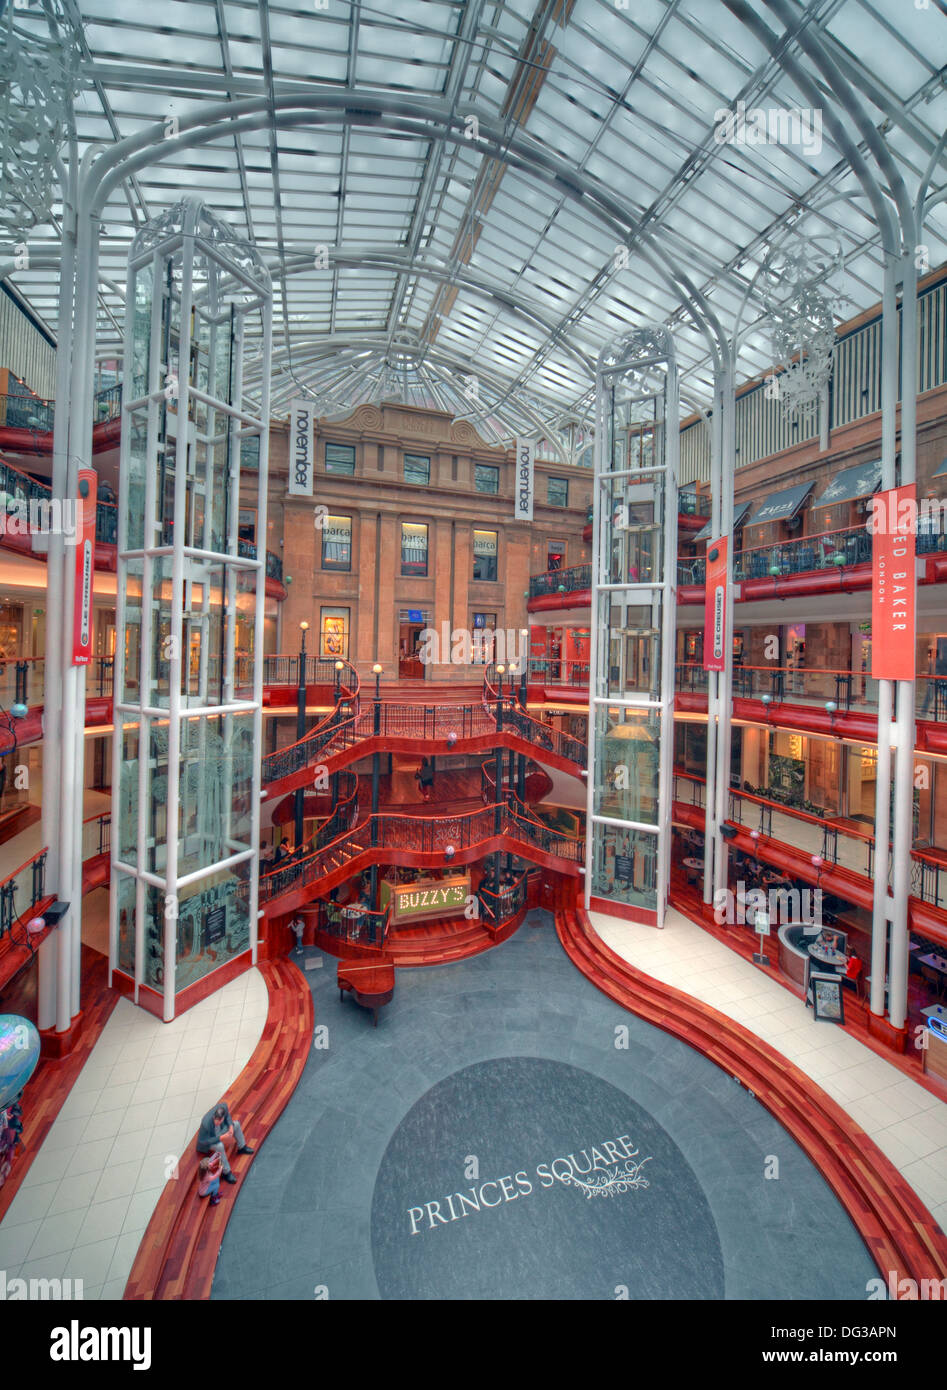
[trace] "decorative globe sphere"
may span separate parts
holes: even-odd
[[[457,741],[458,736],[455,731],[450,731],[447,736],[447,745],[452,748]]]
[[[45,929],[46,925],[46,920],[42,917],[34,917],[27,922],[27,932],[30,934],[37,934]]]
[[[813,855],[811,858],[811,863],[814,868],[819,869],[823,863],[823,859],[821,855]]]
[[[38,1031],[31,1021],[19,1015],[3,1014],[0,1018],[0,1109],[13,1102],[31,1077],[38,1063],[40,1054],[40,1039]]]
[[[454,857],[455,852],[455,848],[451,845],[447,845],[444,852],[446,858],[450,859]]]
[[[826,712],[833,715],[838,709],[837,703],[833,701],[828,701],[825,705]]]
[[[777,564],[773,563],[769,568],[769,572],[770,576],[774,577],[778,577],[781,573],[781,567]]]

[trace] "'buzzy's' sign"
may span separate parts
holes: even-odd
[[[314,455],[314,421],[312,403],[305,399],[294,399],[291,403],[289,447],[289,495],[312,497],[313,493]]]
[[[470,876],[465,874],[447,879],[419,880],[413,883],[393,886],[393,916],[395,921],[400,922],[410,919],[451,915],[465,909],[470,891]]]

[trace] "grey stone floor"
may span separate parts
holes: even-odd
[[[314,1047],[300,1085],[252,1165],[224,1237],[211,1297],[215,1299],[755,1299],[863,1299],[876,1270],[858,1234],[818,1171],[772,1117],[741,1086],[696,1052],[614,1005],[577,971],[558,944],[550,916],[534,912],[514,938],[488,953],[454,965],[397,972],[396,995],[373,1030],[370,1014],[337,994],[333,959],[308,973],[327,1047]],[[618,1186],[624,1176],[639,1177],[638,1187]]]

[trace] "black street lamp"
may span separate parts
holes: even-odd
[[[300,621],[301,643],[298,662],[296,739],[297,743],[304,737],[306,720],[306,634],[309,628],[308,622]],[[300,787],[296,789],[294,801],[294,829],[295,849],[302,845],[304,816],[304,788]]]
[[[520,687],[520,706],[525,711],[527,707],[528,677],[529,658],[528,647],[529,632],[528,628],[522,628],[520,632],[522,661]]]
[[[503,677],[506,671],[503,664],[496,666],[497,678],[497,695],[496,710],[497,742],[495,757],[495,793],[496,799],[494,829],[495,836],[499,836],[502,828],[501,809],[503,771],[502,747],[500,741],[503,723]],[[498,847],[494,854],[494,892],[499,893],[500,869],[500,851]]]
[[[511,747],[509,751],[506,801],[508,806],[512,809],[512,801],[514,793],[514,768],[517,755]],[[516,721],[512,717],[515,706],[515,677],[517,670],[517,663],[511,662],[509,667],[510,677],[510,692],[511,722],[516,728]],[[512,852],[507,851],[507,872],[510,873],[512,869]]]
[[[380,753],[376,746],[372,762],[371,843],[374,847],[378,842],[378,834],[377,817],[379,805]],[[373,724],[375,737],[379,736],[381,725],[380,680],[383,668],[377,661],[372,668],[375,679],[374,719]],[[370,900],[372,911],[379,911],[378,892],[378,865],[373,863],[370,870],[371,888]]]

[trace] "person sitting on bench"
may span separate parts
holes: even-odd
[[[237,1154],[252,1154],[256,1151],[246,1143],[239,1121],[232,1118],[228,1107],[225,1102],[221,1102],[206,1114],[202,1120],[197,1139],[197,1151],[202,1155],[208,1155],[215,1152],[220,1154],[223,1167],[223,1180],[229,1183],[235,1183],[236,1179],[231,1170],[223,1141],[224,1136],[231,1128],[237,1144]]]

